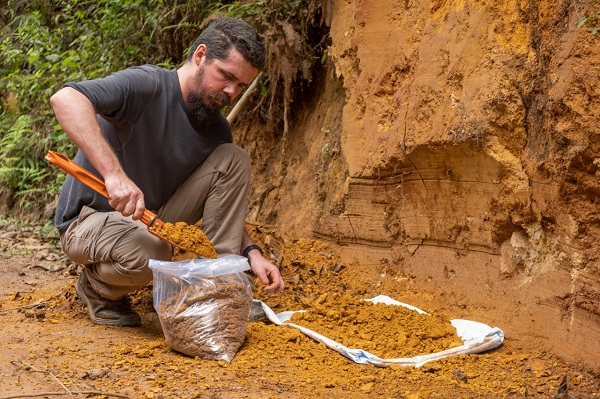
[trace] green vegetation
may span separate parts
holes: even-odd
[[[577,24],[577,28],[587,27],[589,32],[594,35],[597,34],[600,29],[599,19],[600,17],[600,10],[580,19]]]
[[[316,0],[243,1],[177,0],[37,0],[27,1],[9,0],[0,11],[0,178],[0,198],[3,205],[2,212],[39,217],[41,210],[59,191],[64,175],[46,162],[43,157],[51,149],[73,157],[75,148],[57,123],[49,104],[49,98],[66,82],[97,78],[129,66],[151,63],[173,68],[181,63],[189,46],[201,30],[205,19],[214,14],[244,18],[254,25],[264,37],[268,49],[267,82],[254,96],[257,105],[250,107],[262,121],[271,121],[273,131],[282,123],[281,104],[291,102],[293,82],[310,82],[314,60],[322,59],[324,30],[320,30],[320,6]],[[279,66],[284,57],[286,68]]]
[[[64,82],[96,78],[125,67],[140,63],[156,61],[147,57],[158,53],[156,41],[149,40],[159,28],[159,16],[154,14],[161,1],[85,0],[81,1],[47,0],[39,0],[29,2],[9,1],[2,15],[0,50],[3,56],[0,62],[0,90],[1,96],[0,127],[0,146],[2,153],[0,160],[0,186],[11,204],[18,204],[18,210],[23,211],[50,200],[57,192],[64,177],[42,159],[50,148],[73,156],[74,148],[56,122],[49,104],[49,98]]]

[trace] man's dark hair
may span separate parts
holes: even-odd
[[[191,46],[187,59],[189,61],[191,60],[195,51],[200,44],[205,44],[207,49],[205,56],[207,60],[219,59],[223,60],[227,58],[232,47],[233,47],[255,68],[260,69],[264,66],[265,52],[265,48],[258,34],[249,24],[242,20],[226,17],[210,22],[206,29],[201,33]]]

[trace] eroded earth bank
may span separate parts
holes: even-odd
[[[282,144],[258,130],[244,129],[243,141],[256,160],[251,220],[277,225],[286,235],[317,237],[335,246],[350,270],[369,272],[374,282],[384,275],[401,275],[437,293],[446,307],[460,317],[470,317],[503,327],[509,337],[518,337],[590,366],[600,365],[600,260],[598,256],[600,151],[598,126],[600,59],[598,36],[576,22],[600,8],[599,2],[541,1],[337,1],[330,2],[329,16],[331,41],[328,60],[311,100],[294,110],[294,124]]]

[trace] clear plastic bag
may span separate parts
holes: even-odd
[[[229,255],[216,259],[195,259],[177,262],[150,260],[149,267],[153,270],[154,282],[153,300],[167,344],[172,349],[187,355],[206,359],[231,361],[244,341],[252,300],[252,294],[250,282],[244,272],[250,268],[246,258],[234,255]]]

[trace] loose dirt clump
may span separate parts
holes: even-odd
[[[197,226],[181,222],[176,223],[164,223],[164,224],[157,233],[162,237],[186,249],[186,252],[190,252],[202,257],[212,259],[217,258],[217,254],[214,246],[202,230]]]
[[[359,348],[385,359],[417,356],[436,352],[462,345],[462,341],[458,336],[448,317],[442,314],[422,314],[402,306],[371,302],[357,299],[349,295],[325,293],[310,304],[307,311],[295,313],[289,322],[308,328],[336,341],[349,348]]]

